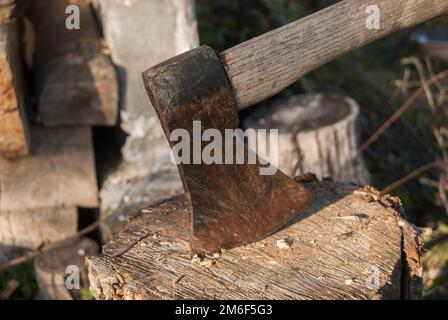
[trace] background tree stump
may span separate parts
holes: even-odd
[[[266,129],[279,129],[278,160],[279,169],[292,177],[308,172],[313,172],[319,179],[330,177],[337,181],[355,182],[361,185],[367,185],[369,180],[368,174],[361,156],[356,156],[358,145],[358,135],[357,124],[359,112],[359,105],[350,98],[335,94],[319,94],[315,95],[300,95],[263,104],[259,107],[243,121],[243,128]]]
[[[68,289],[66,285],[66,277],[71,275],[72,270],[67,270],[71,273],[66,272],[68,266],[76,266],[79,270],[80,289],[84,288],[88,288],[88,282],[87,271],[84,262],[85,255],[97,254],[98,250],[98,246],[96,242],[87,238],[82,238],[77,241],[46,252],[37,257],[34,264],[39,290],[38,299],[63,300],[76,300],[85,298],[82,294],[79,289]]]
[[[98,190],[96,176],[95,163],[91,129],[87,127],[49,128],[31,127],[31,138],[32,148],[29,156],[15,159],[0,159],[0,214],[5,210],[18,210],[44,208],[52,208],[74,206],[88,208],[98,207]]]
[[[413,227],[404,220],[401,204],[398,198],[382,196],[372,188],[359,189],[350,184],[311,181],[305,184],[315,193],[313,203],[284,229],[262,241],[203,258],[190,258],[188,248],[188,214],[186,198],[183,194],[144,210],[106,245],[101,256],[87,258],[91,291],[97,299],[382,299],[419,298],[421,289],[421,267],[419,239]]]

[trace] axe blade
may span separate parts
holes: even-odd
[[[279,170],[274,175],[260,175],[261,163],[247,164],[249,150],[244,143],[244,164],[203,164],[190,164],[180,163],[178,167],[184,188],[190,199],[190,217],[191,235],[190,244],[191,254],[213,253],[222,249],[228,249],[263,239],[275,232],[293,219],[311,201],[311,193]],[[176,129],[185,129],[193,138],[193,121],[200,121],[202,130],[217,129],[224,138],[226,129],[238,129],[239,122],[234,95],[223,68],[214,50],[206,46],[202,46],[168,60],[144,72],[143,79],[149,97],[157,113],[166,136],[170,140],[171,132]],[[171,146],[177,144],[170,141]],[[193,140],[190,140],[192,150]]]

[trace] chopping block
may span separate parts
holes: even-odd
[[[96,299],[225,299],[384,299],[420,299],[422,286],[422,262],[420,256],[421,244],[414,227],[404,219],[402,208],[398,199],[390,196],[382,196],[373,188],[361,188],[347,183],[319,182],[314,180],[304,184],[314,195],[312,202],[301,214],[301,220],[295,219],[280,231],[260,241],[212,255],[190,258],[189,248],[188,201],[183,194],[143,210],[124,227],[103,249],[102,255],[87,258],[86,263],[89,271],[90,289]]]

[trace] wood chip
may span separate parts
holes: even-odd
[[[277,247],[280,249],[289,249],[291,246],[289,242],[288,243],[287,239],[282,239],[277,241]]]

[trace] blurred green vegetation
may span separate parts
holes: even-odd
[[[440,240],[439,236],[434,239],[428,239],[426,247],[428,250],[424,257],[425,270],[426,280],[425,278],[424,296],[428,299],[448,298],[448,262],[448,225],[441,223],[436,228],[437,232],[444,234]]]
[[[94,298],[89,288],[82,288],[81,287],[80,292],[82,298],[80,299],[85,300],[94,300]]]
[[[6,287],[9,281],[14,279],[18,281],[20,284],[19,288],[14,293],[11,298],[14,299],[32,299],[37,291],[37,284],[35,278],[35,274],[33,262],[32,260],[29,260],[25,263],[21,264],[9,269],[4,271],[0,271],[0,292]]]

